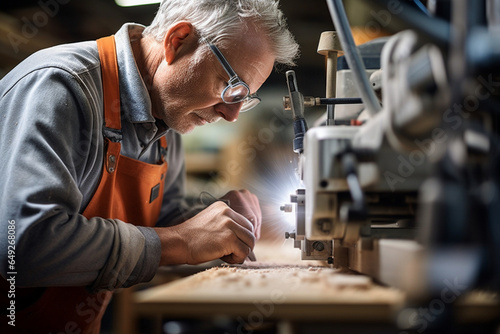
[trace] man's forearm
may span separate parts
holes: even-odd
[[[186,246],[185,240],[179,231],[179,227],[177,224],[176,226],[166,227],[154,228],[154,231],[158,234],[161,244],[161,255],[160,266],[171,265],[184,264],[188,263],[186,254],[187,255],[189,251]]]

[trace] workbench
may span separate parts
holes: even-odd
[[[258,262],[246,262],[242,265],[220,265],[203,267],[195,274],[134,293],[132,306],[134,317],[139,318],[144,317],[155,320],[154,333],[169,332],[176,333],[332,333],[335,328],[335,333],[405,333],[396,326],[398,316],[405,307],[405,294],[400,290],[378,284],[368,277],[343,269],[339,269],[320,261],[301,261],[299,255],[288,245],[272,250],[266,246],[255,247]],[[467,308],[462,308],[462,317],[475,313],[474,318],[483,317],[482,322],[500,315],[497,296],[490,298],[478,298],[470,300]],[[173,268],[168,268],[163,274],[172,274]],[[183,270],[194,267],[179,267],[177,271]]]

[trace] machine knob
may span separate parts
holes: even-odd
[[[284,212],[291,212],[293,211],[293,207],[292,204],[287,204],[280,206],[280,210]]]

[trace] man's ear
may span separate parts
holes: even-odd
[[[191,23],[185,21],[181,21],[169,28],[165,36],[164,41],[164,46],[165,58],[168,64],[172,64],[177,58],[183,49],[189,46],[189,44],[194,36],[194,29]]]

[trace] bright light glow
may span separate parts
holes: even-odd
[[[298,179],[296,171],[296,165],[293,159],[295,156],[293,152],[285,152],[275,149],[270,153],[266,153],[272,158],[263,163],[258,163],[258,175],[248,175],[239,180],[242,188],[248,189],[258,197],[263,216],[262,229],[263,236],[269,241],[277,241],[281,243],[284,239],[285,232],[293,232],[295,229],[296,221],[294,212],[287,213],[280,211],[280,206],[290,202],[290,195],[295,194],[297,189],[303,187]],[[295,211],[295,204],[293,204],[294,209]]]
[[[120,6],[123,7],[129,7],[136,6],[154,4],[162,2],[159,0],[115,0],[115,3]]]

